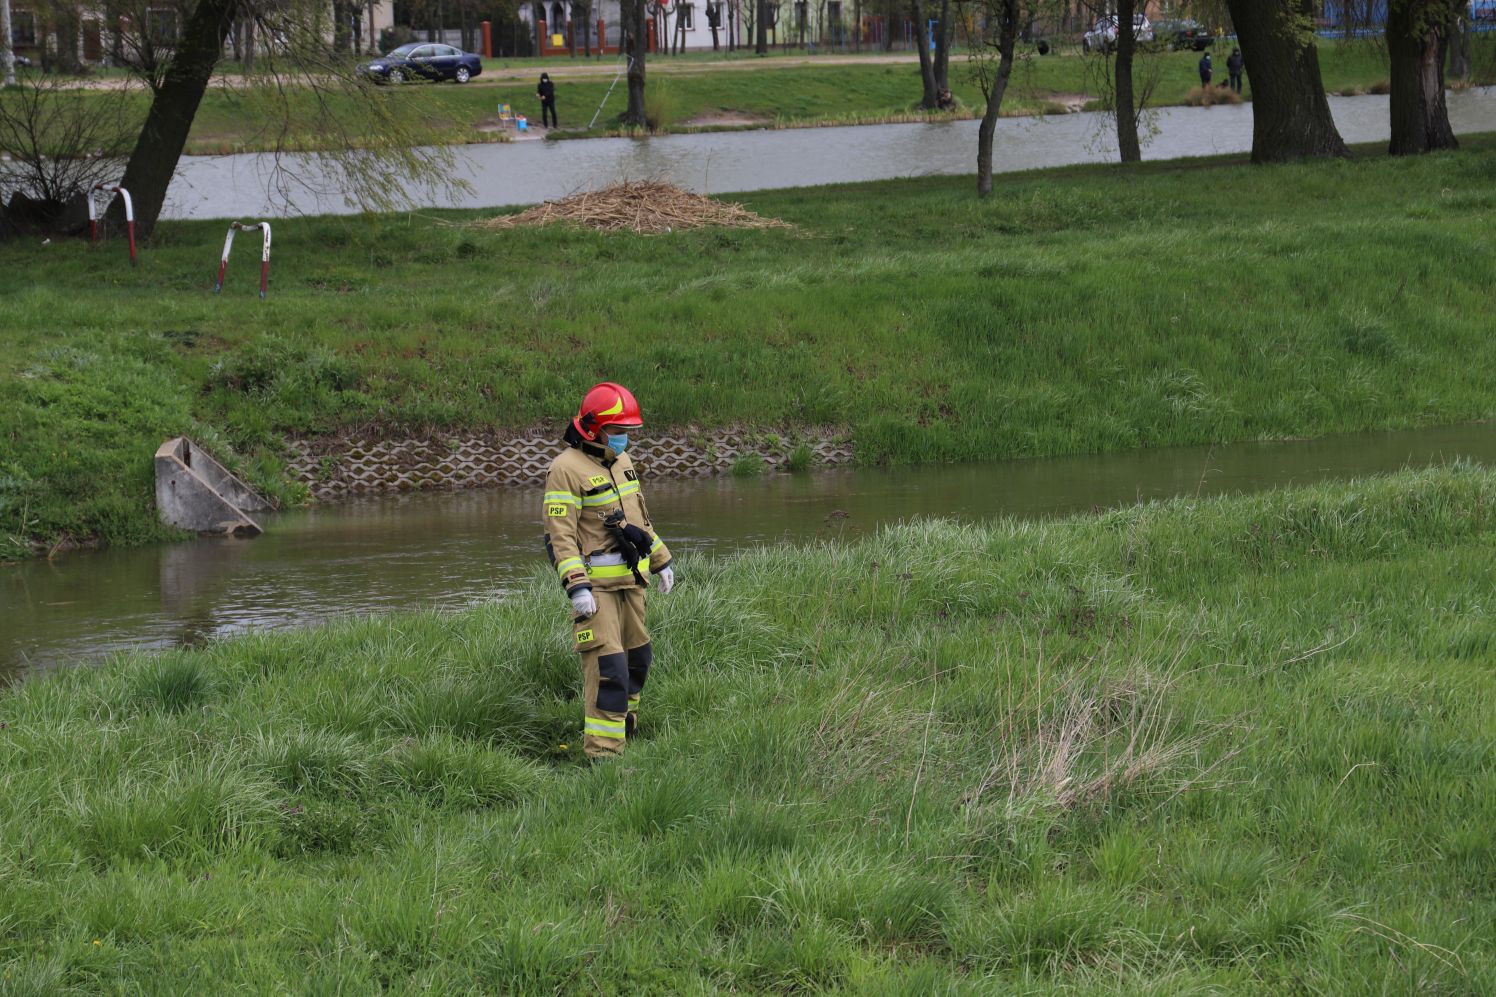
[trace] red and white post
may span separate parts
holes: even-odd
[[[235,221],[228,228],[222,254],[215,290],[215,294],[221,292],[228,262],[236,231],[263,230],[262,260],[259,295],[262,299],[266,298],[268,287],[268,275],[272,240],[271,227],[268,222],[244,223]]]
[[[137,249],[135,235],[135,225],[132,200],[127,190],[118,184],[98,183],[91,189],[87,198],[89,215],[90,241],[96,244],[99,240],[99,235],[97,195],[101,193],[111,195],[104,200],[105,209],[111,202],[114,194],[118,194],[123,200],[126,219],[130,262],[133,268],[137,263]]]

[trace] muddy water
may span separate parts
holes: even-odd
[[[268,517],[266,535],[252,541],[206,540],[129,550],[90,552],[0,570],[0,683],[27,668],[59,666],[118,650],[192,645],[254,627],[289,628],[350,614],[376,613],[429,605],[460,607],[496,597],[543,568],[535,491],[500,489],[373,499]],[[758,478],[651,482],[650,507],[675,552],[689,556],[791,540],[856,538],[879,525],[917,516],[946,516],[975,521],[1002,516],[1047,517],[1171,496],[1234,493],[1421,466],[1462,457],[1496,465],[1496,423],[1407,432],[1363,434],[1306,441],[1175,449],[958,466],[834,471]]]
[[[454,147],[459,176],[473,186],[470,193],[442,199],[416,198],[417,206],[486,207],[536,203],[621,179],[664,178],[701,193],[730,192],[929,175],[974,174],[977,121],[952,122],[673,135],[644,140],[606,139]],[[204,218],[352,212],[339,190],[319,178],[315,165],[301,156],[284,158],[300,179],[281,197],[266,196],[275,160],[266,154],[184,158],[163,213],[168,218]],[[1103,114],[1085,113],[1039,118],[1001,119],[995,143],[995,171],[1004,172],[1090,162],[1115,162],[1118,157],[1114,132]],[[1146,160],[1250,151],[1252,132],[1251,105],[1160,108],[1154,120],[1156,130],[1143,149]],[[1336,123],[1347,142],[1385,141],[1389,134],[1387,96],[1329,97]],[[1477,88],[1447,95],[1451,121],[1457,133],[1496,130],[1496,88]]]

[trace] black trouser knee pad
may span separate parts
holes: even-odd
[[[630,695],[638,695],[646,683],[649,670],[652,660],[652,646],[649,642],[627,651],[627,661],[630,684],[629,684]]]
[[[628,656],[621,652],[598,656],[599,681],[596,706],[601,711],[613,713],[626,713],[630,679]]]

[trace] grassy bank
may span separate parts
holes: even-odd
[[[30,537],[135,542],[156,537],[150,456],[164,437],[186,432],[232,460],[259,486],[294,499],[281,474],[283,436],[360,432],[410,434],[555,425],[587,384],[608,375],[634,387],[654,428],[847,426],[864,462],[976,460],[1426,425],[1496,415],[1496,350],[1488,320],[1495,142],[1481,137],[1456,154],[1256,169],[1230,159],[1005,176],[992,200],[976,202],[964,177],[755,193],[745,203],[796,225],[794,230],[696,230],[654,237],[550,229],[490,231],[438,224],[428,215],[291,220],[277,227],[270,298],[256,300],[251,263],[241,263],[221,297],[212,295],[222,224],[165,224],[132,272],[119,244],[0,245],[0,290],[7,316],[0,340],[0,536],[19,555]]]
[[[777,127],[902,120],[914,113],[920,93],[917,63],[858,64],[827,57],[813,65],[739,69],[694,59],[662,58],[651,62],[650,112],[662,131],[728,127],[713,122],[724,116]],[[255,95],[231,85],[211,89],[198,110],[187,152],[207,154],[316,146],[316,134],[282,134],[280,100],[294,107],[311,102],[306,94]],[[419,86],[381,91],[380,99],[417,104],[430,142],[454,143],[495,141],[499,136],[478,126],[494,124],[496,107],[501,101],[539,120],[534,79],[487,81],[482,76],[469,86]],[[1015,115],[1062,112],[1068,107],[1092,106],[1104,89],[1105,59],[1072,54],[1027,59],[1017,68],[1004,110]],[[594,131],[584,131],[606,94],[612,77],[595,75],[596,65],[552,58],[543,68],[557,79],[559,109],[567,136],[611,133],[625,102],[623,90],[615,90]],[[1389,70],[1384,46],[1378,43],[1323,44],[1320,50],[1322,78],[1328,92],[1365,92],[1387,81]],[[1189,103],[1190,90],[1198,86],[1196,52],[1159,53],[1139,63],[1140,89],[1149,89],[1153,106]],[[963,116],[979,115],[984,102],[960,57],[953,59],[951,82]],[[1496,36],[1479,36],[1472,64],[1471,83],[1496,84]],[[1229,49],[1217,46],[1217,79],[1225,80],[1224,58]]]
[[[690,71],[697,63],[662,58],[650,64],[657,71],[650,77],[651,113],[663,131],[721,127],[710,123],[718,116],[729,115],[781,126],[821,123],[856,123],[901,119],[912,113],[920,95],[917,64],[839,64],[828,57],[826,66]],[[483,83],[482,77],[472,85],[411,88],[389,98],[422,102],[434,137],[444,141],[488,141],[494,135],[476,131],[477,125],[493,122],[497,103],[505,102],[539,120],[534,81]],[[1076,54],[1025,60],[1018,69],[1004,108],[1013,115],[1055,112],[1101,92],[1105,61]],[[192,149],[215,152],[257,148],[252,115],[245,113],[244,99],[230,90],[215,90],[204,103],[193,131]],[[1354,43],[1322,45],[1322,77],[1330,92],[1367,90],[1387,79],[1389,70],[1383,45]],[[595,76],[567,79],[568,60],[553,60],[544,68],[558,80],[558,106],[566,128],[585,128],[604,99],[611,79]],[[1198,86],[1197,53],[1163,51],[1144,64],[1152,80],[1153,104],[1185,104],[1190,88]],[[962,104],[962,115],[979,115],[984,101],[962,62],[952,61],[952,92]],[[1496,38],[1481,37],[1473,81],[1496,84]],[[593,134],[608,134],[625,101],[622,90],[615,90]],[[1217,53],[1222,80],[1226,52]]]
[[[266,636],[38,677],[0,696],[0,992],[270,992],[983,994],[995,992],[1488,993],[1496,988],[1496,678],[1491,671],[1495,473],[1457,468],[1241,499],[1143,507],[1045,525],[912,523],[849,548],[774,549],[682,568],[682,585],[653,606],[657,661],[642,714],[646,733],[621,764],[580,767],[575,673],[560,596],[545,577],[504,603],[457,616],[410,616]]]

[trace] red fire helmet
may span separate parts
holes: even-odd
[[[621,385],[613,382],[603,382],[591,387],[584,397],[572,424],[586,440],[595,441],[598,437],[598,430],[604,426],[616,426],[626,428],[638,428],[642,426],[642,417],[638,403],[630,391]]]

